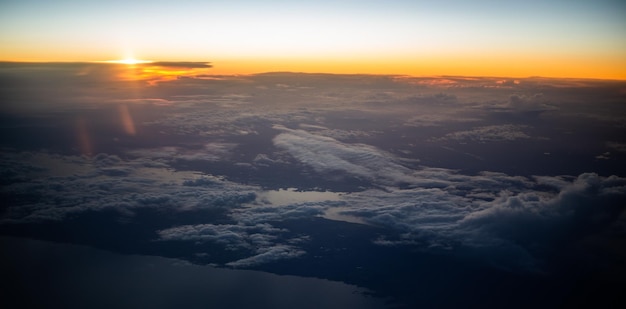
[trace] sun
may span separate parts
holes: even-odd
[[[96,61],[98,62],[105,63],[119,64],[132,65],[151,63],[153,63],[153,61],[136,59],[132,57],[126,57],[126,58],[118,60]]]
[[[114,60],[110,62],[115,63],[130,65],[133,65],[146,63],[150,63],[152,61],[133,59],[135,58],[124,58],[126,59],[118,60]]]

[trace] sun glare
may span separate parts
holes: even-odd
[[[130,65],[142,64],[146,63],[150,63],[152,61],[133,59],[135,58],[124,58],[126,59],[118,60],[113,60],[108,62],[113,63],[114,63]]]

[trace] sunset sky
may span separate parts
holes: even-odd
[[[626,308],[626,39],[626,0],[19,0],[0,0],[0,297],[0,308],[191,308],[324,309],[477,308]]]
[[[626,79],[626,4],[620,0],[542,1],[462,1],[454,0],[432,1],[247,1],[240,0],[216,1],[181,0],[177,1],[75,1],[9,0],[0,2],[0,61],[100,61],[130,58],[157,61],[207,61],[215,65],[211,72],[218,74],[243,74],[276,71],[384,74],[502,76],[520,77],[533,76]]]

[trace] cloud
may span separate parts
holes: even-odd
[[[220,225],[210,224],[188,225],[174,227],[158,231],[159,239],[168,241],[173,240],[189,241],[204,242],[208,241],[223,244],[232,249],[249,249],[270,244],[276,238],[275,234],[284,233],[286,230],[275,228],[269,224],[246,225],[242,225],[224,224]]]
[[[207,143],[201,148],[188,148],[169,146],[157,148],[129,150],[127,153],[132,156],[138,158],[147,158],[164,162],[173,162],[178,160],[187,161],[217,161],[226,160],[232,155],[232,149],[236,147],[236,144],[230,143],[219,143]]]
[[[618,152],[622,153],[626,153],[626,143],[614,142],[608,142],[606,143],[607,147],[608,147]]]
[[[434,140],[446,140],[469,141],[482,142],[480,143],[489,142],[494,142],[513,141],[521,139],[527,139],[532,138],[521,130],[527,126],[512,125],[508,124],[506,125],[496,125],[479,127],[471,130],[454,132],[446,134],[445,136]]]
[[[267,223],[253,225],[233,224],[216,225],[212,224],[188,225],[175,227],[162,230],[157,232],[161,241],[182,241],[211,242],[224,245],[227,250],[242,250],[251,253],[248,257],[226,263],[226,265],[234,267],[248,267],[266,263],[274,262],[278,260],[294,258],[306,254],[304,251],[293,245],[307,240],[302,238],[280,240],[285,242],[285,244],[278,244],[279,235],[288,232],[284,229],[278,229]]]
[[[420,95],[416,96],[414,95],[403,99],[401,102],[405,104],[433,105],[440,105],[438,106],[444,105],[458,103],[458,98],[456,95],[442,92],[437,92],[439,93]]]
[[[578,233],[584,233],[595,226],[602,227],[619,217],[620,212],[624,210],[624,206],[615,203],[620,200],[624,200],[626,193],[626,179],[614,176],[608,177],[601,177],[594,173],[585,173],[580,175],[574,180],[564,185],[557,194],[544,194],[534,191],[511,194],[505,191],[493,201],[486,203],[485,208],[471,213],[460,222],[462,225],[479,226],[483,230],[491,230],[510,239],[520,241],[526,240],[531,234],[540,234],[533,237],[533,241],[542,241],[542,238],[559,237],[573,237]],[[560,232],[554,230],[571,228],[576,230]],[[533,229],[528,229],[524,226],[533,226]]]
[[[552,110],[556,108],[548,104],[547,100],[542,93],[537,93],[532,95],[526,95],[514,94],[510,96],[507,105],[511,109],[519,111],[541,111]]]
[[[321,173],[341,173],[367,179],[380,187],[342,195],[339,201],[291,205],[281,210],[268,209],[268,211],[289,212],[305,215],[315,215],[337,207],[342,209],[337,213],[396,231],[396,239],[374,239],[375,243],[383,245],[414,245],[424,250],[432,250],[479,256],[503,268],[538,270],[542,255],[567,246],[618,222],[626,208],[626,179],[615,176],[605,177],[592,173],[585,173],[578,176],[537,176],[530,178],[486,171],[473,175],[465,175],[449,169],[427,167],[409,168],[394,156],[367,145],[343,143],[331,138],[304,131],[277,127],[281,132],[274,140],[275,145],[291,154],[295,159]],[[530,138],[521,131],[522,126],[504,125],[477,128],[448,135],[449,139],[488,141],[506,141]],[[261,212],[246,211],[235,216],[253,222],[263,217]],[[273,215],[264,214],[273,219]]]
[[[213,66],[208,62],[179,62],[163,61],[160,61],[156,62],[150,62],[142,65],[145,66],[170,67],[171,68],[183,68],[187,69],[200,68],[210,68]]]
[[[365,137],[372,136],[372,133],[361,130],[348,130],[330,129],[324,126],[304,124],[300,124],[299,127],[309,132],[316,134],[333,138],[339,140],[346,140],[361,137]]]
[[[485,188],[490,189],[494,186],[499,188],[513,184],[524,186],[529,185],[529,181],[523,177],[509,176],[501,173],[483,172],[476,176],[470,176],[458,174],[448,169],[423,166],[416,166],[417,160],[403,160],[391,154],[371,146],[357,143],[344,143],[329,137],[317,135],[307,131],[290,129],[280,126],[276,126],[282,133],[278,134],[273,140],[275,146],[286,151],[300,163],[312,168],[317,172],[334,176],[340,175],[368,180],[374,186],[381,186],[391,190],[398,186],[433,188],[456,187]],[[486,140],[503,140],[520,138],[526,135],[518,131],[518,126],[506,125],[483,128],[459,133],[457,138],[468,137]]]
[[[327,137],[314,136],[306,131],[285,129],[280,134],[289,145],[313,149],[303,153],[290,151],[299,159],[322,172],[340,170],[351,175],[351,168],[358,167],[356,174],[383,185],[384,189],[372,189],[340,195],[339,200],[299,202],[281,206],[248,205],[254,201],[256,188],[227,182],[220,178],[190,173],[169,171],[160,167],[146,167],[148,159],[128,161],[114,155],[100,154],[92,158],[27,153],[5,154],[1,161],[14,168],[4,168],[5,174],[11,177],[13,184],[3,187],[3,193],[12,196],[18,203],[6,212],[4,221],[22,221],[61,220],[69,214],[90,210],[113,209],[132,212],[137,207],[164,207],[181,211],[196,207],[225,207],[234,224],[205,224],[178,226],[158,231],[160,238],[165,241],[211,242],[223,245],[231,250],[244,250],[246,257],[227,263],[234,267],[246,267],[306,254],[294,241],[284,238],[288,231],[274,227],[267,222],[322,216],[330,209],[342,209],[341,213],[396,232],[396,236],[371,240],[380,245],[412,245],[421,250],[473,255],[489,261],[500,267],[519,269],[537,269],[542,252],[563,247],[565,243],[577,241],[619,221],[624,209],[626,193],[626,179],[614,176],[604,177],[589,173],[577,177],[561,176],[538,176],[529,178],[492,172],[464,175],[449,169],[422,167],[410,171],[391,155],[368,146],[342,143]],[[401,190],[392,184],[399,179],[409,181],[413,186]],[[33,175],[49,174],[40,180]]]
[[[610,157],[611,153],[609,152],[605,152],[599,155],[597,155],[593,158],[597,159],[602,160],[608,160],[612,157]]]
[[[320,202],[302,202],[278,207],[270,206],[263,206],[245,207],[232,210],[231,217],[238,222],[250,225],[258,224],[264,222],[287,220],[315,217],[323,215],[325,210],[330,207],[334,207],[342,204],[342,202],[336,202],[322,201]]]
[[[234,224],[201,224],[177,226],[156,231],[160,241],[190,241],[196,243],[210,242],[223,245],[226,250],[242,252],[243,257],[226,265],[235,267],[246,267],[299,256],[305,253],[297,245],[308,240],[304,237],[286,238],[287,230],[274,227],[266,222],[294,218],[315,216],[324,212],[321,207],[294,205],[274,209],[258,205],[254,207],[245,206],[254,202],[259,188],[233,183],[217,177],[189,172],[175,171],[150,162],[149,158],[134,160],[123,160],[119,156],[100,153],[93,157],[65,156],[45,153],[5,152],[0,157],[5,184],[1,189],[0,194],[11,199],[11,204],[5,210],[0,224],[38,223],[46,221],[61,221],[71,216],[79,218],[85,212],[109,210],[117,211],[121,217],[132,217],[137,209],[146,208],[184,212],[190,210],[206,209],[219,210],[239,222]]]
[[[295,247],[287,245],[278,245],[260,250],[258,254],[250,257],[227,263],[226,265],[234,267],[248,267],[266,263],[273,262],[278,260],[295,258],[306,254],[306,252]]]
[[[410,245],[413,249],[460,254],[472,254],[500,265],[535,268],[545,251],[569,250],[568,245],[612,227],[624,236],[618,227],[624,219],[624,179],[587,173],[576,176],[547,176],[521,177],[492,172],[464,174],[454,170],[419,165],[389,153],[410,148],[413,154],[429,153],[418,148],[421,141],[497,142],[534,140],[530,133],[545,130],[551,137],[572,134],[568,142],[590,128],[601,128],[609,118],[620,124],[623,83],[603,87],[602,82],[541,80],[522,79],[514,83],[486,78],[404,78],[396,77],[274,74],[198,79],[178,79],[175,67],[187,65],[189,76],[200,78],[204,63],[160,63],[171,68],[172,79],[151,86],[112,79],[127,66],[113,65],[70,65],[34,64],[2,69],[2,77],[25,81],[0,90],[12,100],[2,110],[36,106],[41,109],[36,122],[52,126],[61,124],[49,110],[98,110],[103,101],[152,107],[157,116],[144,118],[143,127],[163,134],[164,140],[142,140],[141,134],[132,137],[147,148],[132,148],[118,156],[102,153],[91,158],[9,150],[0,153],[0,194],[11,200],[11,207],[5,206],[1,222],[35,222],[64,219],[87,211],[114,210],[129,216],[138,208],[175,210],[209,209],[218,211],[230,223],[206,222],[202,225],[177,226],[160,231],[167,241],[214,242],[245,252],[230,264],[239,267],[263,261],[295,257],[303,253],[294,239],[285,239],[288,232],[272,229],[276,221],[325,216],[330,210],[388,230],[384,236],[371,241],[385,246]],[[179,161],[219,161],[245,157],[234,170],[239,174],[247,163],[258,170],[278,165],[290,174],[316,172],[327,178],[359,181],[364,191],[342,194],[337,201],[297,201],[278,207],[257,201],[261,188],[237,183],[209,175],[172,170],[171,166]],[[625,150],[624,143],[611,131],[608,147],[612,157]],[[171,136],[215,142],[185,147]],[[557,155],[565,143],[544,151]],[[107,129],[94,133],[109,140]],[[366,144],[377,140],[384,149]],[[589,158],[606,150],[598,148]],[[41,90],[37,93],[26,91],[34,87]],[[231,170],[219,169],[228,177]],[[579,120],[592,121],[580,125]]]
[[[7,185],[3,186],[0,194],[11,197],[11,205],[6,209],[2,222],[35,222],[49,220],[61,220],[72,214],[109,209],[128,214],[137,208],[163,208],[178,211],[207,208],[227,210],[255,200],[258,188],[234,183],[215,177],[188,172],[175,171],[164,167],[163,163],[144,158],[133,160],[122,160],[117,155],[99,154],[93,157],[64,156],[44,153],[23,153],[3,153],[0,160]]]
[[[285,150],[300,162],[312,168],[320,173],[342,173],[367,180],[386,183],[393,183],[411,179],[407,174],[411,174],[411,170],[394,161],[393,156],[371,146],[363,144],[346,144],[329,137],[312,134],[306,131],[289,129],[282,126],[275,126],[275,128],[283,132],[273,139],[273,143],[277,147]]]
[[[474,117],[469,117],[466,115],[459,115],[458,111],[453,112],[439,111],[433,111],[431,112],[426,112],[414,115],[405,122],[405,126],[420,127],[424,127],[443,126],[450,123],[475,122],[479,121],[481,119]]]
[[[273,159],[268,156],[268,155],[260,153],[261,154],[257,154],[253,160],[254,165],[267,167],[274,164],[279,163],[284,163],[286,162],[281,162],[278,160]]]
[[[559,250],[618,223],[626,209],[626,179],[617,176],[603,177],[593,173],[582,174],[575,178],[553,177],[548,176],[538,177],[533,181],[526,179],[516,185],[503,179],[493,179],[491,185],[485,182],[484,176],[463,176],[454,180],[454,173],[449,173],[450,186],[443,188],[419,188],[391,191],[369,190],[343,196],[347,210],[342,213],[361,218],[368,223],[388,227],[398,231],[398,239],[376,239],[375,243],[383,245],[417,245],[424,250],[450,250],[478,255],[501,267],[526,268],[536,268],[543,253]],[[455,186],[463,186],[463,190],[456,190]],[[484,193],[477,197],[476,192]]]

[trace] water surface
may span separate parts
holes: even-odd
[[[9,308],[8,304],[21,304],[25,307],[56,308],[384,308],[383,301],[364,294],[365,290],[346,284],[326,280],[291,276],[282,276],[256,271],[236,270],[194,265],[179,260],[160,257],[116,254],[89,247],[10,237],[0,237],[0,249],[2,281],[0,307]]]

